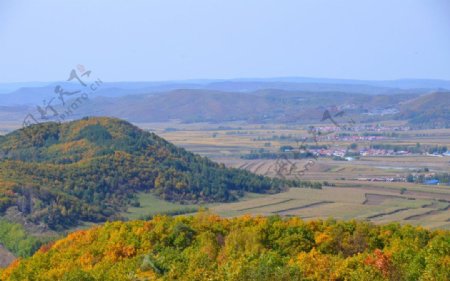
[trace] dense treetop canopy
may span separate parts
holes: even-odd
[[[16,261],[1,273],[2,280],[189,280],[397,280],[450,280],[450,231],[430,231],[422,228],[395,224],[377,226],[370,223],[353,221],[344,222],[318,220],[306,222],[297,218],[283,219],[279,217],[245,217],[226,219],[202,212],[195,216],[183,217],[157,217],[150,221],[112,222],[86,230],[74,232],[63,239],[43,247],[31,258]]]

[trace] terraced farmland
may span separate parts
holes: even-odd
[[[298,216],[306,220],[316,218],[326,219],[332,217],[338,219],[356,219],[367,220],[377,223],[383,223],[395,221],[411,224],[418,224],[432,228],[443,228],[450,229],[450,201],[435,198],[435,193],[423,193],[416,196],[401,194],[399,190],[393,190],[380,188],[376,193],[372,189],[332,187],[321,190],[291,188],[288,192],[251,199],[239,202],[212,206],[210,210],[224,216],[234,216],[246,214],[259,215],[267,215]]]

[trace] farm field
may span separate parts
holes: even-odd
[[[185,210],[192,208],[206,208],[211,212],[226,217],[232,217],[246,214],[255,215],[265,215],[297,216],[307,220],[319,218],[324,219],[332,218],[339,219],[352,219],[367,220],[376,223],[400,222],[432,228],[439,228],[450,229],[450,191],[434,187],[412,188],[401,195],[399,187],[387,187],[372,185],[356,187],[347,187],[343,184],[339,187],[327,187],[321,190],[298,188],[292,188],[286,192],[272,195],[265,195],[249,193],[238,202],[230,203],[199,205],[187,205],[169,202],[156,198],[153,194],[144,193],[139,196],[141,206],[129,208],[123,215],[130,220],[137,219],[147,215],[153,215]]]
[[[433,228],[450,228],[450,193],[438,194],[424,192],[418,196],[412,196],[395,191],[381,188],[377,191],[364,188],[351,188],[334,187],[321,190],[292,188],[286,192],[234,203],[223,204],[211,208],[212,211],[224,216],[237,216],[245,214],[258,215],[272,215],[277,214],[283,216],[298,216],[306,220],[319,218],[324,219],[330,218],[341,219],[357,219],[371,221],[375,223],[398,222]]]
[[[375,223],[400,222],[432,228],[450,228],[450,186],[431,186],[402,182],[377,182],[356,180],[360,178],[387,177],[397,177],[425,167],[431,172],[450,172],[450,157],[434,157],[423,155],[413,156],[362,157],[353,161],[335,161],[329,158],[319,158],[302,174],[297,176],[294,170],[303,168],[309,160],[290,160],[290,165],[296,166],[291,175],[286,175],[287,178],[296,178],[315,181],[326,181],[335,187],[326,187],[322,190],[302,189],[292,189],[283,193],[255,198],[247,198],[239,202],[208,206],[211,211],[224,216],[236,216],[244,214],[267,215],[298,216],[306,220],[318,218],[355,219],[368,220]],[[223,163],[231,167],[246,169],[255,173],[268,176],[277,176],[277,160],[264,159],[250,160],[241,159],[240,156],[253,150],[263,148],[275,151],[282,145],[295,145],[294,141],[270,140],[270,147],[263,145],[269,141],[259,141],[255,139],[268,139],[274,136],[299,136],[306,135],[306,130],[301,126],[288,126],[281,124],[256,124],[252,125],[233,122],[227,124],[174,124],[141,124],[141,127],[150,128],[158,134],[180,146]],[[400,132],[398,138],[387,140],[391,143],[411,145],[418,143],[432,145],[437,144],[450,146],[450,129],[445,129]],[[349,145],[349,142],[338,142],[337,145]],[[399,123],[393,122],[388,125],[399,125]],[[359,145],[369,145],[362,141]],[[165,130],[169,127],[173,130]]]

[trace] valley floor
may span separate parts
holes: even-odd
[[[450,229],[450,186],[442,185],[432,186],[403,182],[388,182],[394,178],[404,178],[409,173],[426,168],[432,173],[450,173],[450,157],[434,157],[426,155],[368,156],[350,161],[335,161],[328,157],[320,157],[299,176],[294,173],[285,177],[327,182],[334,187],[326,187],[322,190],[300,189],[291,189],[287,192],[273,195],[249,195],[240,202],[208,206],[212,211],[224,216],[235,216],[244,214],[263,215],[279,214],[285,216],[298,216],[307,220],[317,218],[357,219],[368,220],[376,223],[399,222],[433,228]],[[308,135],[300,126],[288,126],[281,124],[255,124],[251,125],[237,122],[226,124],[210,124],[204,123],[184,124],[174,123],[137,124],[141,127],[149,129],[178,145],[192,151],[209,157],[230,167],[243,168],[258,174],[277,177],[278,170],[276,160],[266,159],[246,160],[239,157],[253,150],[261,148],[274,151],[283,145],[296,145],[293,140],[281,140],[279,136]],[[395,138],[379,141],[407,145],[425,144],[432,145],[446,145],[450,148],[450,128],[449,129],[426,130],[406,131]],[[292,165],[301,170],[310,159],[304,160],[291,160],[286,170]],[[350,145],[351,141],[342,140],[335,144],[342,146]],[[369,145],[371,141],[356,142],[360,146]],[[385,127],[402,125],[393,122]],[[276,140],[264,141],[266,139],[273,139],[277,136]]]

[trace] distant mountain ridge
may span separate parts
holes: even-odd
[[[327,91],[319,92],[297,91],[289,91],[274,89],[261,90],[250,92],[228,92],[211,90],[187,89],[180,89],[167,92],[109,97],[93,94],[69,116],[70,120],[78,119],[84,116],[112,116],[134,122],[165,122],[173,120],[184,122],[212,122],[245,121],[253,123],[302,123],[320,120],[324,110],[331,107],[343,108],[347,113],[357,115],[363,120],[367,117],[366,112],[389,108],[399,110],[402,103],[412,100],[420,96],[422,92],[408,92],[404,93],[376,95]],[[34,113],[38,119],[37,105],[31,106],[0,106],[0,120],[6,121],[13,120],[21,121],[27,113]],[[56,105],[55,109],[60,113],[66,110],[60,105]]]
[[[114,98],[103,97],[93,98],[75,113],[75,118],[80,118],[87,115],[110,115],[135,122],[164,122],[172,120],[178,120],[184,122],[212,122],[245,121],[253,123],[302,123],[320,120],[325,109],[329,107],[339,107],[346,108],[347,113],[362,114],[366,111],[375,108],[395,107],[401,102],[415,98],[420,94],[413,93],[390,95],[365,95],[353,93],[337,92],[321,92],[289,91],[273,89],[262,90],[251,92],[229,92],[206,90],[183,89],[163,93],[144,95],[137,95]]]
[[[412,125],[443,127],[447,126],[444,112],[439,122],[422,122],[421,119],[434,118],[435,114],[422,117],[420,112],[415,113],[402,105],[419,97],[435,92],[445,92],[450,90],[439,90],[433,87],[450,87],[449,81],[442,80],[410,79],[387,81],[368,81],[333,79],[294,78],[284,78],[176,81],[160,82],[124,82],[104,83],[94,92],[88,94],[89,98],[66,119],[73,120],[87,116],[111,116],[134,122],[164,122],[174,120],[185,122],[213,122],[244,121],[254,123],[308,123],[318,120],[325,109],[332,107],[342,108],[349,114],[357,115],[361,121],[376,121],[385,119],[379,112],[388,112],[394,118],[412,120]],[[21,122],[28,113],[33,113],[39,118],[38,106],[43,107],[44,102],[53,99],[53,107],[62,113],[66,110],[56,96],[54,87],[59,83],[53,83],[44,87],[35,87],[21,88],[12,93],[0,95],[0,120]],[[67,91],[80,90],[79,86],[74,83],[62,82],[61,86]],[[445,111],[445,106],[441,109]]]
[[[430,79],[406,79],[379,81],[359,80],[292,77],[281,77],[277,78],[252,78],[230,79],[205,79],[174,81],[146,82],[104,82],[101,89],[96,94],[96,96],[115,97],[130,95],[155,93],[171,91],[181,89],[199,89],[217,91],[248,92],[269,89],[276,89],[290,91],[331,91],[366,94],[389,94],[406,93],[412,90],[423,92],[446,89],[450,90],[450,81],[446,80]],[[0,105],[18,105],[42,103],[42,100],[53,98],[55,85],[60,85],[67,90],[79,86],[75,83],[70,82],[30,82],[28,83],[0,83]]]

